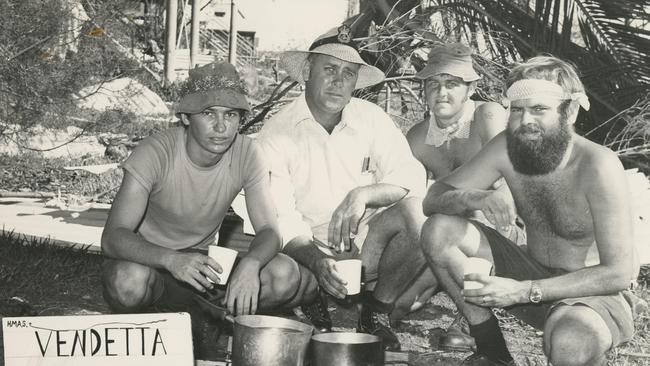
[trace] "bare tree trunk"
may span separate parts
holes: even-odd
[[[165,39],[166,37],[165,60],[165,78],[164,82],[167,84],[173,83],[175,76],[175,59],[176,37],[177,19],[178,7],[177,0],[167,0],[166,17],[166,32]]]

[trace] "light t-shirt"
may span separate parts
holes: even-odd
[[[131,175],[150,193],[147,208],[137,232],[145,239],[155,244],[172,249],[204,248],[213,243],[231,203],[242,187],[248,198],[268,194],[269,186],[269,171],[257,143],[247,136],[238,135],[230,148],[216,165],[209,167],[201,167],[193,163],[187,154],[185,127],[176,127],[152,136],[142,141],[122,166]]]

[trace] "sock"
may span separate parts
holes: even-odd
[[[377,312],[388,314],[392,312],[394,308],[394,304],[386,303],[379,300],[375,298],[373,292],[368,291],[364,291],[362,295],[362,301],[364,305],[369,307],[372,311]]]
[[[497,319],[493,314],[489,319],[482,323],[475,325],[470,325],[470,334],[475,340],[477,348],[477,353],[483,354],[490,360],[494,362],[501,362],[506,363],[512,361],[512,357],[508,350],[502,333],[499,327]]]

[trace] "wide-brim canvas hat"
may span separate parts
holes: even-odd
[[[288,74],[292,79],[303,84],[305,83],[302,73],[303,68],[307,59],[310,54],[322,54],[332,56],[344,61],[361,65],[360,66],[356,83],[355,89],[360,89],[380,83],[385,79],[385,75],[381,70],[374,66],[370,65],[361,57],[356,44],[351,38],[350,33],[350,28],[345,25],[333,29],[318,37],[312,44],[307,51],[287,51],[282,54],[280,58],[280,65]]]
[[[426,66],[414,76],[419,79],[426,79],[433,76],[441,74],[446,74],[461,78],[464,82],[471,82],[480,79],[480,77],[473,68],[472,56],[472,49],[460,43],[452,43],[443,45],[435,46],[429,53]]]
[[[225,62],[215,62],[189,70],[188,80],[182,85],[181,90],[182,97],[176,109],[176,116],[185,113],[192,114],[201,112],[210,107],[218,106],[250,111],[250,105],[246,97],[246,90],[242,81],[235,67],[229,63]]]

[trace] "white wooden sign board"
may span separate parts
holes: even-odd
[[[153,365],[190,366],[194,365],[192,348],[191,324],[189,313],[161,313],[155,314],[86,315],[78,316],[32,317],[2,318],[4,349],[5,366],[116,366],[145,366]]]

